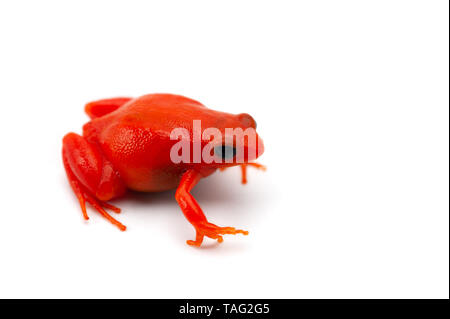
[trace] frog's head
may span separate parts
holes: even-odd
[[[235,115],[228,115],[218,122],[216,124],[221,133],[221,138],[216,138],[210,142],[211,146],[211,153],[214,158],[214,163],[219,167],[232,166],[252,161],[262,155],[264,151],[263,141],[256,132],[256,122],[247,112]]]

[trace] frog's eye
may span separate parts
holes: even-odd
[[[232,146],[223,145],[219,145],[219,146],[214,147],[214,155],[218,157],[225,160],[226,159],[234,158],[234,157],[236,154],[236,148]]]

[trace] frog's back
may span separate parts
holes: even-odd
[[[208,109],[199,102],[183,96],[168,94],[149,94],[132,100],[116,111],[109,115],[126,123],[130,121],[134,124],[137,124],[145,126],[151,125],[155,128],[164,128],[168,126],[168,124],[176,119],[183,120],[182,122],[194,115],[199,116],[199,113],[203,112]]]
[[[104,116],[94,119],[84,126],[84,135],[97,141],[106,157],[112,162],[129,188],[141,191],[160,191],[175,188],[178,184],[182,173],[187,169],[186,165],[176,165],[170,159],[170,150],[177,141],[169,139],[172,129],[181,127],[192,131],[192,124],[194,119],[203,119],[207,122],[212,118],[217,118],[216,111],[210,110],[197,101],[182,96],[169,94],[150,94],[129,101],[118,109]]]

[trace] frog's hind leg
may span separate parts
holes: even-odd
[[[68,133],[63,140],[63,161],[69,182],[80,203],[82,212],[85,219],[89,219],[86,209],[86,202],[90,203],[98,212],[121,230],[124,231],[126,227],[107,213],[104,207],[120,214],[120,209],[106,202],[106,201],[119,196],[125,192],[125,187],[118,174],[113,168],[110,162],[105,159],[97,147],[89,143],[85,138],[74,133]]]
[[[91,119],[101,117],[112,112],[116,110],[129,101],[133,98],[123,97],[119,97],[115,98],[105,99],[99,100],[88,103],[85,106],[85,111]]]

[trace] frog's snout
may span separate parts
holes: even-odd
[[[257,136],[256,153],[256,158],[257,158],[263,154],[264,152],[264,145],[263,141],[259,136],[258,134]]]

